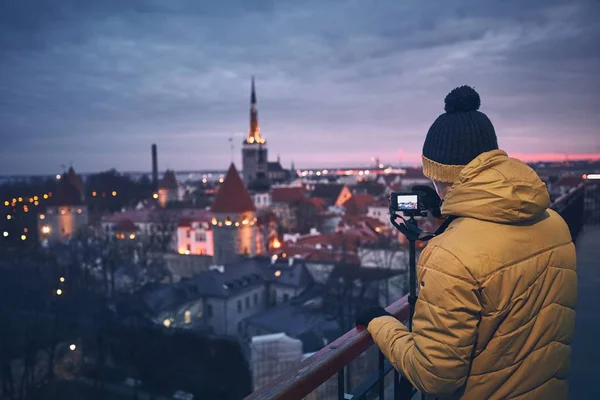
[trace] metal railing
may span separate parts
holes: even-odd
[[[297,370],[277,377],[270,383],[248,396],[245,400],[268,399],[283,399],[288,400],[303,399],[327,382],[330,378],[337,374],[337,399],[384,399],[388,392],[394,400],[404,400],[401,396],[401,386],[406,383],[385,358],[382,353],[378,351],[377,369],[347,394],[347,383],[345,372],[350,362],[358,357],[372,346],[373,342],[368,332],[363,328],[354,328],[333,342],[302,362]],[[594,210],[586,210],[586,193],[589,199],[589,192],[585,183],[578,186],[552,203],[550,207],[560,214],[568,225],[574,241],[576,239],[586,222],[585,212],[598,213],[600,204],[600,198],[597,194],[600,184],[595,190]],[[407,321],[409,314],[409,304],[406,296],[386,308],[401,321]],[[386,379],[393,370],[393,393],[389,393],[389,382],[386,387]],[[412,390],[409,395],[404,397],[412,398],[416,391]]]

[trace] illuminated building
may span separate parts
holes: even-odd
[[[43,212],[38,215],[38,232],[41,243],[45,245],[53,241],[63,241],[67,240],[77,231],[88,226],[88,213],[85,204],[83,181],[71,166],[66,172],[61,175],[56,192],[47,201],[47,206]]]
[[[232,163],[220,188],[211,209],[214,216],[212,223],[214,250],[214,264],[223,265],[236,261],[240,255],[253,256],[260,252],[257,246],[256,208],[247,190],[234,165]]]
[[[252,77],[251,90],[250,115],[250,127],[248,135],[242,144],[242,164],[244,181],[250,191],[268,191],[269,187],[268,172],[268,152],[266,140],[261,134],[258,119],[257,101],[255,88],[254,77]]]

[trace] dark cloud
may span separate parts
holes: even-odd
[[[237,144],[247,129],[249,76],[257,76],[261,128],[269,140],[270,151],[301,166],[367,163],[372,155],[385,161],[416,160],[427,128],[443,108],[443,97],[454,86],[472,83],[482,96],[482,109],[495,123],[503,148],[521,152],[590,152],[590,143],[597,137],[600,52],[596,44],[600,34],[597,21],[598,1],[479,1],[457,0],[452,2],[379,0],[366,2],[362,0],[178,1],[5,0],[0,5],[0,135],[2,139],[0,173],[50,173],[71,160],[79,170],[123,169],[148,170],[148,147],[155,141],[159,146],[161,165],[181,169],[226,167],[230,154],[227,138],[234,134]]]

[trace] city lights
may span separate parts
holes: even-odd
[[[277,249],[281,248],[281,242],[276,238],[275,238],[272,243],[272,247],[276,249]]]
[[[9,206],[10,204],[10,202],[9,201],[5,201],[4,204],[5,206]]]
[[[82,209],[78,209],[77,212],[78,214],[82,214]]]
[[[39,204],[38,200],[37,202],[36,200],[34,203],[35,206],[38,206]]]
[[[45,225],[45,226],[42,227],[41,230],[43,234],[48,234],[52,231],[51,230],[50,226]]]
[[[600,174],[588,174],[587,176],[587,180],[600,180]]]
[[[39,216],[40,220],[44,220],[45,219],[45,215],[44,214],[40,214]]]
[[[27,236],[23,234],[22,236],[21,234],[21,240],[24,241],[27,239]]]
[[[21,198],[20,196],[18,199],[18,202],[22,202],[23,200],[22,196]]]
[[[129,236],[130,239],[133,240],[135,239],[136,235],[133,233],[132,232]]]
[[[97,196],[97,192],[95,191],[93,191],[92,194],[93,197],[96,197]]]
[[[113,197],[116,197],[117,195],[117,191],[112,191],[112,193],[111,193]]]
[[[27,205],[26,205],[23,206],[23,210],[26,214],[29,210]]]
[[[9,235],[10,234],[6,231],[4,231],[3,234],[4,237],[8,237]]]
[[[75,344],[71,344],[69,347],[70,350],[72,351],[76,350],[76,346]]]
[[[60,288],[56,290],[56,294],[59,296],[61,296],[63,293],[62,288],[61,290]]]
[[[190,253],[190,251],[186,249],[184,252],[185,255],[189,255]]]
[[[43,197],[44,199],[48,199],[48,194],[44,194]]]
[[[65,282],[65,278],[61,276],[59,279],[60,282],[63,283]]]
[[[163,321],[163,325],[167,328],[169,328],[171,325],[171,321],[170,319],[166,319]]]
[[[12,219],[12,215],[8,214],[6,217],[7,220],[11,220]]]
[[[59,174],[57,174],[56,177],[57,180],[60,180],[61,179],[61,175]]]
[[[39,199],[39,198],[37,195],[33,197],[34,201],[38,201]]]
[[[281,276],[281,272],[280,270],[276,270],[274,273],[274,276],[277,277]]]
[[[159,197],[157,193],[154,193],[153,196],[154,199],[158,199],[158,197]]]

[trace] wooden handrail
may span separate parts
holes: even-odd
[[[249,395],[245,400],[268,399],[279,399],[292,400],[304,398],[320,386],[349,363],[373,345],[371,337],[365,328],[354,328],[302,362],[297,370],[281,375],[268,384]],[[409,318],[409,305],[406,295],[385,309],[403,322]]]

